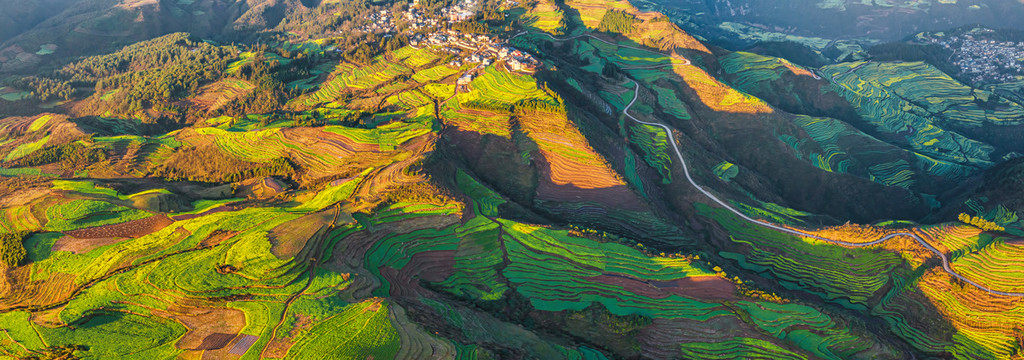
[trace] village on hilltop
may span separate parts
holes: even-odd
[[[542,62],[527,52],[515,48],[507,44],[505,40],[495,35],[468,33],[455,29],[450,25],[474,19],[480,8],[479,0],[462,0],[429,14],[421,7],[418,0],[413,0],[408,9],[401,14],[393,14],[385,9],[371,15],[368,23],[359,29],[364,32],[393,36],[400,32],[396,22],[400,19],[407,24],[407,28],[403,33],[408,37],[410,45],[418,48],[429,47],[439,52],[448,53],[456,57],[447,64],[458,69],[469,64],[479,64],[465,74],[457,80],[460,85],[467,84],[473,79],[477,71],[494,64],[505,71],[531,73],[535,72]],[[504,4],[509,7],[519,5],[514,1],[509,1]]]
[[[936,36],[928,38],[927,42],[942,47],[952,52],[950,60],[966,78],[976,85],[1004,83],[1018,81],[1024,78],[1024,42],[1004,41],[993,39],[996,32],[992,29],[978,28],[967,33],[948,37]]]

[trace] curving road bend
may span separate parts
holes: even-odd
[[[632,121],[645,125],[656,126],[664,130],[677,158],[680,162],[687,180],[692,186],[713,201],[746,221],[757,225],[792,235],[814,239],[834,244],[850,247],[866,247],[880,244],[897,237],[906,236],[912,238],[927,249],[940,257],[944,271],[958,279],[990,294],[1015,297],[1024,297],[1024,293],[1008,292],[993,290],[963,276],[952,269],[948,258],[945,254],[934,247],[917,234],[906,232],[893,233],[870,242],[856,243],[828,238],[754,219],[742,213],[696,183],[691,176],[686,163],[669,127],[661,123],[645,122],[629,114],[629,110],[639,98],[639,82],[631,79],[634,84],[634,98],[623,110],[623,114]],[[652,50],[613,43],[589,34],[581,34],[563,38],[557,38],[551,34],[523,31],[509,38],[510,40],[523,35],[530,34],[543,35],[555,41],[564,41],[587,37],[612,45],[626,48],[663,54]],[[683,58],[684,63],[663,64],[625,69],[648,69],[664,67],[692,65],[688,59]],[[851,72],[867,64],[867,62],[851,70]]]
[[[696,183],[689,172],[687,165],[673,136],[671,128],[663,124],[643,121],[629,114],[629,110],[638,99],[640,87],[638,82],[633,80],[635,87],[633,100],[623,109],[623,114],[631,120],[644,125],[656,126],[664,130],[677,158],[682,166],[687,181],[696,189],[713,201],[748,222],[764,227],[797,236],[810,238],[834,244],[851,247],[865,247],[879,244],[894,238],[902,236],[911,237],[927,249],[940,257],[944,271],[962,281],[991,294],[1016,297],[1024,297],[1024,293],[1008,292],[993,290],[963,276],[953,270],[946,255],[928,243],[917,234],[906,232],[890,234],[871,242],[855,243],[827,238],[801,231],[788,228],[752,218],[742,213]]]

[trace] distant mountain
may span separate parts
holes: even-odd
[[[28,1],[0,0],[0,20],[4,20],[0,26],[0,72],[24,72],[63,58],[97,54],[114,50],[118,47],[176,32],[188,32],[198,37],[226,41],[243,41],[257,38],[260,32],[277,27],[287,14],[309,10],[298,0],[57,0]]]

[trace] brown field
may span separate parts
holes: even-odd
[[[21,305],[33,305],[57,303],[65,299],[75,291],[75,276],[70,274],[52,273],[45,279],[32,281],[30,277],[31,266],[23,266],[7,271],[9,287],[6,293],[0,293],[0,311]]]
[[[395,269],[388,267],[381,268],[380,273],[391,285],[390,289],[392,297],[416,298],[422,296],[430,296],[431,292],[421,287],[421,281],[438,282],[445,280],[454,273],[455,255],[455,250],[446,251],[429,251],[417,253],[411,257],[410,261],[401,269]]]
[[[98,239],[121,238],[133,238],[147,235],[160,230],[174,222],[175,221],[165,215],[155,215],[145,218],[121,223],[68,231],[64,233],[75,239]],[[65,244],[65,246],[73,247],[76,245],[70,244]],[[58,244],[64,241],[65,237],[60,240]],[[69,239],[69,243],[75,240]]]
[[[380,199],[379,195],[396,186],[421,183],[427,180],[426,176],[422,174],[411,173],[408,171],[410,166],[422,160],[425,154],[433,151],[437,135],[433,133],[410,140],[400,147],[413,152],[409,157],[395,162],[371,173],[371,175],[359,185],[354,193],[354,197],[372,204]]]
[[[271,252],[279,258],[283,259],[295,257],[302,249],[313,235],[322,228],[329,225],[334,218],[335,208],[327,208],[329,209],[316,213],[307,215],[292,221],[287,222],[272,229],[268,234],[271,245]]]
[[[175,305],[170,307],[165,311],[152,310],[155,315],[173,319],[185,326],[188,330],[178,341],[175,345],[180,349],[197,350],[213,350],[225,348],[228,343],[243,329],[246,323],[244,312],[238,310],[226,308],[202,307],[191,307]]]
[[[783,59],[782,61],[784,66],[793,73],[800,76],[804,76],[815,77],[815,75],[810,71],[801,67],[796,66],[788,61]]]
[[[616,274],[605,275],[589,278],[588,280],[621,287],[627,291],[638,295],[656,299],[666,298],[671,295],[676,295],[690,298],[724,300],[731,300],[735,299],[736,288],[734,284],[717,276],[686,277],[669,281],[649,281]]]
[[[235,79],[224,79],[222,80],[202,87],[198,92],[199,95],[189,100],[193,107],[206,111],[216,110],[249,93],[256,87],[250,83],[243,80]]]
[[[565,201],[595,201],[621,209],[630,210],[644,209],[637,198],[607,160],[593,149],[582,133],[564,115],[536,112],[519,117],[522,127],[529,137],[537,144],[541,157],[533,159],[540,174],[537,190],[538,196],[546,200]]]
[[[640,351],[644,359],[679,359],[681,355],[679,343],[688,342],[710,342],[723,341],[739,336],[759,338],[767,337],[753,329],[735,317],[716,317],[705,321],[681,318],[677,319],[654,318],[651,324],[641,329],[636,335],[637,339],[640,344]]]
[[[563,115],[540,112],[535,112],[520,117],[520,123],[530,138],[536,142],[542,155],[550,164],[550,181],[556,185],[570,185],[582,189],[599,189],[625,185],[624,181],[611,168],[607,161],[591,147],[582,133]]]

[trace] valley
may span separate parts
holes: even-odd
[[[847,59],[809,67],[789,59],[722,47],[678,25],[674,14],[640,10],[647,5],[622,0],[357,2],[349,1],[198,1],[110,2],[65,10],[94,21],[67,19],[62,31],[25,25],[3,45],[47,53],[17,66],[4,65],[0,110],[0,358],[363,359],[678,359],[778,358],[791,359],[1019,358],[1024,347],[1023,203],[1019,202],[1024,106],[1001,89],[977,88],[926,62]],[[920,16],[922,1],[883,9]],[[819,10],[843,9],[838,2],[812,3]]]

